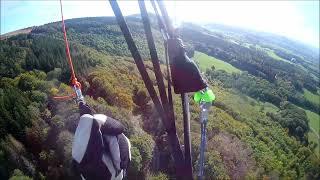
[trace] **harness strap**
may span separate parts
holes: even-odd
[[[116,16],[116,18],[122,32],[123,33],[129,49],[140,73],[144,82],[144,83],[159,114],[163,119],[163,109],[159,99],[158,98],[155,90],[152,84],[152,82],[147,72],[145,67],[141,56],[135,44],[122,13],[117,2],[113,0],[109,0],[111,6]]]
[[[168,94],[168,106],[170,115],[174,118],[175,116],[173,106],[172,93],[171,84],[171,78],[169,64],[168,47],[167,41],[169,37],[168,32],[161,16],[160,16],[154,0],[151,0],[151,3],[157,18],[158,24],[159,27],[163,37],[164,43],[165,53],[165,57],[167,74],[167,78]]]
[[[167,40],[169,37],[168,32],[166,28],[165,24],[161,16],[160,15],[156,5],[155,0],[152,0],[150,1],[156,15],[157,19],[158,25],[162,33],[164,40]]]
[[[174,116],[172,99],[170,78],[169,80],[168,78],[168,87],[170,90],[168,94],[169,98],[169,102],[168,100],[163,79],[162,73],[160,68],[159,59],[157,53],[157,52],[152,34],[149,18],[144,1],[139,1],[138,0],[141,13],[143,23],[150,52],[150,54],[154,68],[155,74],[157,80],[160,96],[165,114],[169,120],[167,120],[173,123],[171,124],[170,125],[170,129],[167,129],[167,132],[172,131],[172,129],[176,129],[174,121]],[[168,60],[167,62],[167,69],[168,67]]]
[[[167,42],[164,43],[165,49],[165,55],[166,63],[167,75],[167,79],[168,83],[167,81],[168,91],[168,100],[170,113],[171,113],[173,117],[175,117],[173,107],[172,90],[171,86],[172,86],[170,71],[169,65],[169,61],[168,48]]]
[[[174,29],[173,27],[170,19],[166,9],[162,0],[157,0],[159,1],[155,1],[158,3],[160,11],[163,17],[165,26],[169,37],[172,38],[174,37]]]

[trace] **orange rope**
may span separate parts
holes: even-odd
[[[70,52],[69,45],[67,37],[66,29],[63,15],[62,2],[62,0],[60,0],[60,6],[62,21],[62,27],[64,35],[64,40],[66,48],[66,52],[70,69],[71,71],[71,83],[73,87],[80,88],[81,90],[81,85],[77,80],[76,76],[75,75],[73,64]],[[75,97],[76,95],[74,92],[73,94],[64,96],[58,96],[52,97],[55,99],[69,99]]]
[[[73,62],[72,61],[70,52],[69,45],[68,41],[67,36],[65,25],[63,14],[62,4],[62,0],[60,0],[60,5],[62,21],[63,31],[64,35],[64,39],[66,47],[66,51],[71,72],[71,79],[72,85],[80,86],[79,85],[78,81],[77,83],[77,78],[76,78],[73,66]]]

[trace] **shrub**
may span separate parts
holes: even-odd
[[[24,175],[22,171],[18,169],[15,169],[12,175],[9,180],[31,180],[33,179],[29,177]]]

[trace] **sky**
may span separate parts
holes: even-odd
[[[284,1],[280,0],[258,1],[233,1],[229,0],[225,1],[210,0],[204,1],[186,1],[176,0],[174,1],[165,1],[166,6],[173,21],[177,25],[183,22],[204,23],[216,23],[246,28],[254,30],[273,33],[285,36],[292,39],[300,41],[315,47],[319,48],[319,0],[315,1],[310,0],[298,1]],[[61,20],[60,5],[58,0],[38,0],[34,1],[26,0],[1,0],[1,34],[36,25],[40,25]],[[78,17],[109,16],[113,16],[113,12],[107,0],[91,1],[62,0],[65,20]],[[138,2],[121,0],[119,3],[123,13],[127,15],[139,13]],[[147,8],[151,10],[150,2],[147,2]]]

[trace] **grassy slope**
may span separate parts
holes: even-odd
[[[277,107],[269,103],[264,103],[256,100],[240,93],[241,92],[234,91],[231,93],[225,93],[221,100],[226,104],[230,105],[230,107],[231,107],[243,115],[244,117],[249,118],[255,117],[259,114],[261,113],[263,114],[267,112],[271,112],[275,113],[279,110],[278,109]]]
[[[259,102],[244,95],[240,95],[239,92],[231,92],[220,87],[215,86],[213,89],[217,96],[217,99],[229,105],[236,111],[240,112],[244,117],[251,118],[255,121],[255,118],[251,117],[263,117],[265,112],[270,111],[275,112],[279,109],[271,104]],[[249,126],[250,122],[241,122],[236,120],[230,116],[220,109],[212,108],[215,110],[213,111],[220,110],[220,112],[214,112],[214,118],[212,118],[216,122],[224,122],[219,124],[217,123],[211,123],[211,126],[217,126],[224,130],[225,130],[242,129],[238,131],[242,133],[247,132],[251,132]],[[218,69],[223,69],[230,73],[235,72],[241,72],[240,70],[225,62],[215,58],[199,52],[195,52],[195,60],[199,61],[201,70],[206,70],[204,69],[209,68],[213,65]],[[119,65],[115,66],[114,62],[115,60],[110,61],[108,60],[104,61],[104,65],[109,69],[111,65],[112,66],[119,67],[119,69],[126,68],[126,65],[129,66],[133,65],[135,67],[133,63],[119,61],[123,66]],[[191,115],[195,121],[190,123],[193,123],[191,127],[193,133],[199,133],[200,128],[197,120],[198,114],[192,113]],[[181,136],[182,125],[181,116],[181,112],[176,114],[180,116],[178,124],[180,134]],[[123,78],[119,74],[118,78]],[[129,84],[124,87],[129,87]],[[124,77],[125,80],[129,78]],[[199,59],[196,59],[197,55]],[[265,107],[262,110],[261,107]]]
[[[317,151],[319,155],[320,153],[320,141],[319,137],[320,133],[320,116],[317,114],[308,110],[305,110],[307,114],[307,116],[309,120],[309,126],[315,131],[310,130],[310,131],[308,134],[308,136],[309,140],[314,142],[318,144],[317,148],[316,149],[316,153]],[[319,105],[320,105],[320,95],[313,94],[313,93],[305,89],[304,90],[304,95],[306,99]],[[293,63],[289,61],[278,56],[271,50],[267,48],[263,48],[260,46],[256,45],[256,48],[258,48],[264,51],[271,57],[277,60],[280,60],[285,61],[292,64]],[[305,68],[302,69],[306,70]]]
[[[288,62],[288,63],[293,64],[291,61],[285,59],[280,57],[274,53],[274,51],[268,48],[265,48],[258,45],[256,45],[256,48],[261,50],[265,52],[271,57],[276,60]]]
[[[309,123],[310,127],[311,127],[320,134],[320,116],[317,114],[308,110],[305,110],[307,114],[309,121]]]
[[[309,134],[308,132],[308,137],[310,141],[312,141],[318,144],[316,150],[320,155],[320,141],[319,137],[320,133],[320,115],[317,114],[313,112],[306,110],[305,110],[307,114],[309,121],[309,126],[314,130],[310,130]],[[318,132],[318,134],[315,133]],[[314,132],[315,131],[317,132]]]
[[[264,117],[260,115],[263,114],[267,112],[271,112],[276,113],[279,109],[275,106],[273,104],[260,102],[247,96],[243,95],[240,94],[242,93],[233,92],[229,93],[227,92],[223,92],[218,98],[226,104],[227,104],[242,115],[242,116],[250,119],[253,117]],[[309,120],[309,126],[314,130],[312,130],[308,133],[308,137],[309,141],[311,141],[317,144],[318,144],[315,150],[316,154],[320,155],[320,138],[319,140],[320,132],[320,115],[317,114],[313,112],[306,110],[307,116]],[[318,134],[315,133],[318,132]]]
[[[213,64],[214,65],[216,69],[221,69],[227,71],[225,72],[234,73],[232,72],[238,73],[242,71],[236,68],[230,64],[218,59],[211,56],[209,56],[203,53],[196,51],[195,52],[193,59],[198,62],[199,62],[200,68],[203,72],[204,71],[208,68],[211,68]]]
[[[258,117],[267,112],[271,112],[275,113],[280,109],[272,104],[260,102],[247,96],[235,91],[231,92],[226,91],[220,87],[214,86],[213,89],[217,97],[217,100],[221,101],[229,105],[233,109],[238,112],[244,117],[251,119],[253,117]],[[222,66],[218,66],[212,62],[221,61],[209,56],[203,53],[196,51],[194,57],[195,60],[199,62],[200,69],[203,71],[214,64],[217,69],[221,69],[225,68],[229,65],[233,68],[230,64],[223,62]],[[309,120],[309,124],[314,130],[319,132],[320,122],[320,116],[310,111],[306,110],[307,115]],[[318,137],[312,130],[308,134],[309,140],[314,142],[318,144],[317,149],[316,147],[316,152],[319,152],[320,148],[320,145]],[[317,95],[312,94],[313,98]]]
[[[311,132],[309,132],[308,135],[308,140],[311,142],[313,142],[317,144],[317,146],[315,150],[316,154],[320,155],[320,149],[319,145],[320,147],[319,138],[315,133]]]
[[[235,92],[228,92],[224,89],[216,86],[214,86],[214,91],[217,96],[217,100],[219,100],[229,105],[234,109],[239,112],[248,117],[252,117],[256,116],[256,112],[272,112],[274,113],[278,111],[278,108],[272,104],[268,103],[264,103],[256,100],[240,93],[240,92],[233,91]],[[230,73],[235,72],[240,72],[242,71],[238,69],[228,63],[205,54],[197,51],[196,50],[193,59],[198,62],[200,67],[201,71],[205,71],[206,68],[210,68],[213,64],[214,65],[216,69],[221,69],[225,70]]]
[[[320,150],[320,141],[319,137],[320,133],[320,116],[317,114],[308,110],[305,110],[307,114],[309,121],[309,126],[314,130],[311,130],[308,134],[309,140],[314,142],[318,144],[316,151],[319,152]],[[304,95],[306,99],[310,101],[319,105],[320,105],[320,96],[313,93],[305,89],[304,90]]]
[[[311,102],[315,103],[319,105],[320,105],[320,95],[316,94],[313,93],[305,89],[303,89],[304,93],[304,97]]]

